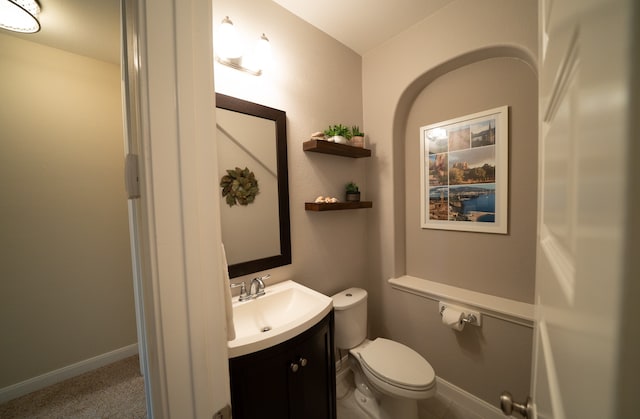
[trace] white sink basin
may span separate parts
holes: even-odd
[[[236,338],[228,343],[229,357],[232,358],[251,353],[279,344],[301,333],[315,324],[332,310],[332,299],[322,294],[290,280],[265,287],[266,294],[255,299],[242,302],[238,301],[238,297],[233,298],[233,313]]]

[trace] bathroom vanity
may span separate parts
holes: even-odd
[[[332,309],[322,319],[305,331],[277,345],[251,353],[229,359],[233,419],[277,418],[282,419],[336,419],[336,409],[334,337],[334,313]]]

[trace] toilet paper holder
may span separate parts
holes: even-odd
[[[481,326],[482,317],[480,311],[470,309],[466,307],[458,306],[443,302],[439,302],[439,313],[441,318],[445,309],[450,308],[464,313],[463,318],[462,316],[461,321],[468,325]]]

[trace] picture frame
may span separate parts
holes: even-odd
[[[421,228],[502,234],[508,234],[508,105],[420,127]]]

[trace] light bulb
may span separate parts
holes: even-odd
[[[242,55],[237,35],[232,21],[231,21],[228,16],[223,19],[218,31],[216,43],[217,53],[220,58],[231,60],[238,60]]]
[[[271,64],[271,46],[269,40],[263,32],[256,45],[255,52],[256,60],[258,65],[260,69],[264,70],[269,68]]]

